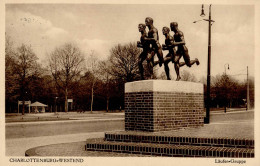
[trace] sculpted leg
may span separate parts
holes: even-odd
[[[176,55],[174,59],[174,65],[176,73],[177,76],[176,81],[179,81],[181,78],[179,73],[180,65],[179,58],[180,60],[181,56],[177,54]],[[183,66],[186,64],[183,62],[181,62],[181,65]]]
[[[159,65],[161,68],[162,64],[163,62],[164,64],[163,54],[162,49],[158,49],[157,54],[159,61]]]
[[[192,67],[191,66],[196,63],[198,65],[201,63],[199,61],[196,57],[195,60],[190,60],[190,57],[187,50],[184,52],[183,58],[184,57],[185,62],[188,67]]]
[[[167,64],[172,60],[172,54],[168,53],[164,59],[164,63],[168,63]]]
[[[143,52],[142,52],[139,57],[138,64],[141,77],[141,80],[144,80],[144,71],[143,64],[142,64],[144,60],[144,58],[143,58],[145,53]]]
[[[179,63],[175,63],[174,65],[176,73],[177,76],[176,81],[179,81],[181,78],[179,72],[179,67],[180,69]]]
[[[154,51],[152,51],[148,53],[147,58],[148,59],[146,59],[149,66],[150,67],[154,67],[155,66],[154,61],[154,55],[155,55]]]
[[[167,80],[171,80],[169,70],[168,64],[172,59],[171,60],[171,55],[169,52],[164,59],[164,67],[167,78]]]
[[[144,69],[143,68],[142,61],[139,60],[138,64],[141,77],[141,80],[144,80],[144,73],[143,75]]]
[[[170,77],[169,70],[168,63],[165,62],[164,65],[165,71],[167,78],[167,80],[171,80]]]
[[[153,74],[154,60],[153,62],[154,56],[153,58],[154,54],[154,51],[150,52],[152,53],[148,53],[146,61],[147,61],[147,65],[149,72],[150,77],[152,80]]]
[[[179,67],[181,67],[187,64],[184,62],[179,62]]]
[[[195,60],[191,60],[190,62],[190,66],[188,67],[190,67],[194,64],[196,63],[198,65],[201,63],[199,61],[196,57]]]

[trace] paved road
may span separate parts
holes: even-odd
[[[99,138],[104,137],[104,132],[93,132],[91,133],[82,133],[72,134],[62,135],[48,136],[32,137],[22,138],[18,138],[6,139],[6,156],[23,156],[25,155],[25,151],[31,148],[41,146],[53,144],[65,143],[74,142],[84,141],[89,138]]]
[[[76,124],[70,123],[54,123],[42,125],[33,125],[25,127],[20,127],[24,125],[17,126],[14,128],[8,128],[6,132],[7,137],[6,138],[6,156],[24,156],[24,152],[28,149],[39,146],[62,143],[71,142],[75,142],[84,141],[89,138],[99,138],[104,137],[104,133],[108,131],[123,130],[124,128],[124,123],[121,119],[120,121],[110,121],[108,124],[104,121],[99,122],[75,123]],[[20,137],[18,135],[24,132]]]
[[[104,137],[104,133],[108,131],[124,130],[124,116],[122,113],[106,114],[102,113],[98,114],[80,114],[82,115],[72,113],[71,116],[66,114],[61,116],[68,116],[73,120],[55,121],[50,121],[28,122],[22,122],[6,123],[6,156],[24,156],[24,152],[28,149],[39,146],[61,143],[71,142],[75,142],[84,141],[89,138],[99,138]]]
[[[49,136],[59,135],[74,134],[81,133],[102,132],[114,130],[124,130],[124,122],[123,118],[116,118],[118,119],[106,120],[73,120],[65,121],[41,122],[37,122],[7,123],[6,126],[6,137],[7,139],[16,138],[24,138],[30,137]]]
[[[210,121],[213,123],[225,122],[236,121],[244,121],[242,120],[249,121],[254,121],[254,110],[250,110],[246,111],[244,110],[240,110],[242,111],[234,111],[225,113],[223,112],[212,112],[210,117]]]
[[[87,118],[87,116],[75,120],[47,122],[28,122],[10,123],[6,123],[6,156],[24,156],[24,152],[28,149],[33,147],[60,143],[73,142],[84,141],[88,138],[95,138],[104,137],[104,132],[109,131],[124,130],[124,119],[120,113],[120,117],[115,115],[108,118],[104,118],[104,115],[100,114],[100,118],[98,118],[98,114],[95,118]],[[254,110],[248,111],[239,111],[227,113],[211,113],[211,124],[215,124],[217,126],[216,130],[221,127],[225,128],[225,125],[234,125],[237,123],[244,123],[248,130],[253,131],[254,121]]]

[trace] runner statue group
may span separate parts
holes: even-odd
[[[168,63],[170,62],[174,63],[174,67],[177,75],[176,81],[179,81],[181,79],[179,71],[180,67],[184,66],[185,64],[189,67],[196,63],[199,66],[199,61],[196,57],[195,60],[191,60],[188,53],[188,49],[185,45],[184,35],[183,32],[178,29],[178,22],[170,22],[170,29],[168,27],[163,27],[162,32],[165,37],[165,44],[160,45],[159,40],[158,30],[153,26],[153,20],[150,16],[145,19],[145,24],[139,23],[138,28],[141,35],[140,41],[137,42],[137,46],[143,49],[142,53],[140,54],[138,63],[142,81],[144,78],[144,72],[143,63],[145,59],[147,62],[150,75],[152,75],[153,67],[159,64],[160,68],[164,63],[164,67],[167,78],[167,80],[170,80],[170,77]],[[163,50],[168,50],[168,54],[163,58]],[[159,60],[155,62],[154,59],[155,53]],[[170,34],[170,30],[174,32],[173,38]],[[183,56],[184,62],[180,62],[181,57]],[[147,34],[146,29],[146,25],[149,30]]]

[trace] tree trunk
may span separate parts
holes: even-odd
[[[22,94],[22,115],[26,114],[25,113],[25,92],[26,94],[25,89],[25,74],[24,74],[23,73],[22,84],[21,90]],[[25,73],[25,70],[24,72]]]
[[[92,88],[92,92],[91,105],[91,112],[92,114],[93,106],[93,94],[94,88],[94,84],[93,82]]]
[[[107,95],[107,106],[106,110],[108,113],[109,107],[109,97]]]
[[[68,110],[68,91],[66,86],[65,91],[65,111],[67,114]]]
[[[25,113],[25,101],[23,97],[22,106],[22,115],[26,114]]]
[[[106,73],[106,92],[107,106],[106,110],[108,113],[109,109],[109,86],[108,73]]]

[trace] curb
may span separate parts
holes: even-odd
[[[107,121],[124,121],[124,118],[116,118],[112,119],[95,119],[87,120],[89,119],[84,120],[80,120],[74,119],[67,120],[53,121],[43,121],[27,122],[11,122],[4,124],[7,126],[23,125],[30,124],[47,124],[62,123],[73,123],[77,122],[75,123],[84,122],[92,122]]]

